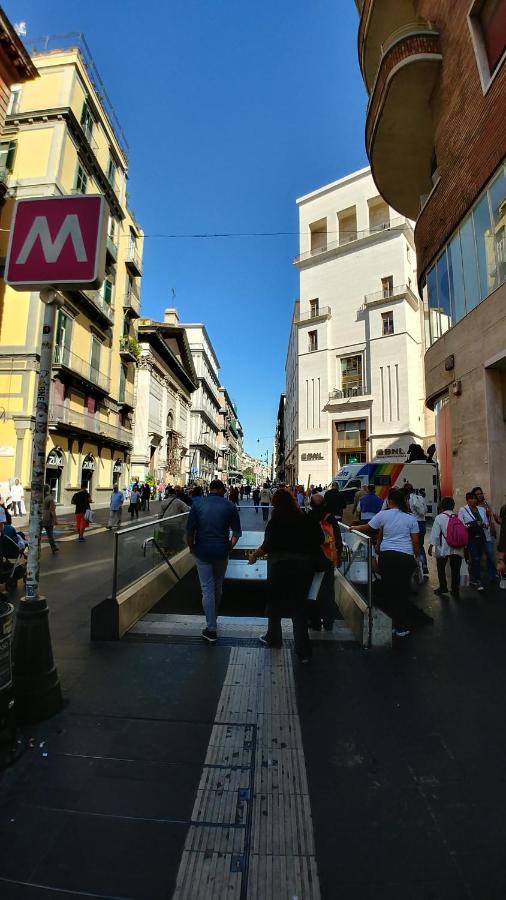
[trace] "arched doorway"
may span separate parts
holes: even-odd
[[[86,455],[82,463],[81,482],[81,486],[85,487],[91,494],[93,485],[93,478],[96,466],[94,457],[91,453]]]
[[[123,462],[120,458],[114,461],[113,468],[113,486],[117,484],[120,485],[122,474],[123,466]]]
[[[49,485],[56,503],[60,503],[62,490],[61,487],[61,476],[65,463],[64,454],[60,448],[53,448],[49,453],[46,460],[46,481]]]

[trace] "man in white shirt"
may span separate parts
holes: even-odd
[[[423,573],[428,576],[428,572],[427,559],[424,547],[424,542],[426,531],[426,526],[427,504],[425,498],[421,493],[417,493],[412,485],[406,484],[404,488],[408,501],[410,511],[416,518],[419,526],[420,556],[422,564]]]
[[[11,491],[11,497],[13,508],[12,516],[22,516],[22,502],[24,498],[24,492],[23,487],[18,478],[16,478],[15,482],[12,486]]]

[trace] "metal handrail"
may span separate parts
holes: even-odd
[[[67,347],[56,344],[54,354],[53,365],[57,366],[61,365],[75,372],[87,380],[109,392],[111,383],[110,377],[94,367],[92,367],[91,363],[81,358]]]
[[[49,419],[63,424],[74,425],[82,430],[96,435],[103,434],[110,438],[118,440],[123,443],[132,444],[132,432],[120,425],[116,425],[100,420],[97,414],[88,414],[77,411],[63,404],[55,404],[50,407],[49,414]]]
[[[401,285],[394,286],[390,289],[384,289],[379,291],[364,295],[364,299],[367,304],[382,299],[390,299],[405,294],[411,288],[406,283]]]
[[[331,308],[328,306],[322,306],[324,307],[319,307],[318,311],[312,312],[310,310],[306,312],[299,312],[294,315],[294,323],[300,323],[308,321],[312,321],[321,317],[329,316],[331,312]]]
[[[353,388],[335,389],[329,393],[329,400],[340,399],[348,399],[360,396],[366,396],[368,393],[368,388],[363,382],[359,387]]]

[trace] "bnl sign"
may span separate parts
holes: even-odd
[[[13,213],[5,270],[5,281],[14,288],[36,290],[49,286],[66,289],[88,288],[99,287],[105,275],[105,264],[108,208],[103,197],[98,194],[66,197],[23,199],[17,201]]]

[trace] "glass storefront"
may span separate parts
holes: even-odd
[[[429,339],[432,344],[506,280],[506,167],[501,167],[457,230],[427,274],[426,287],[428,310]]]

